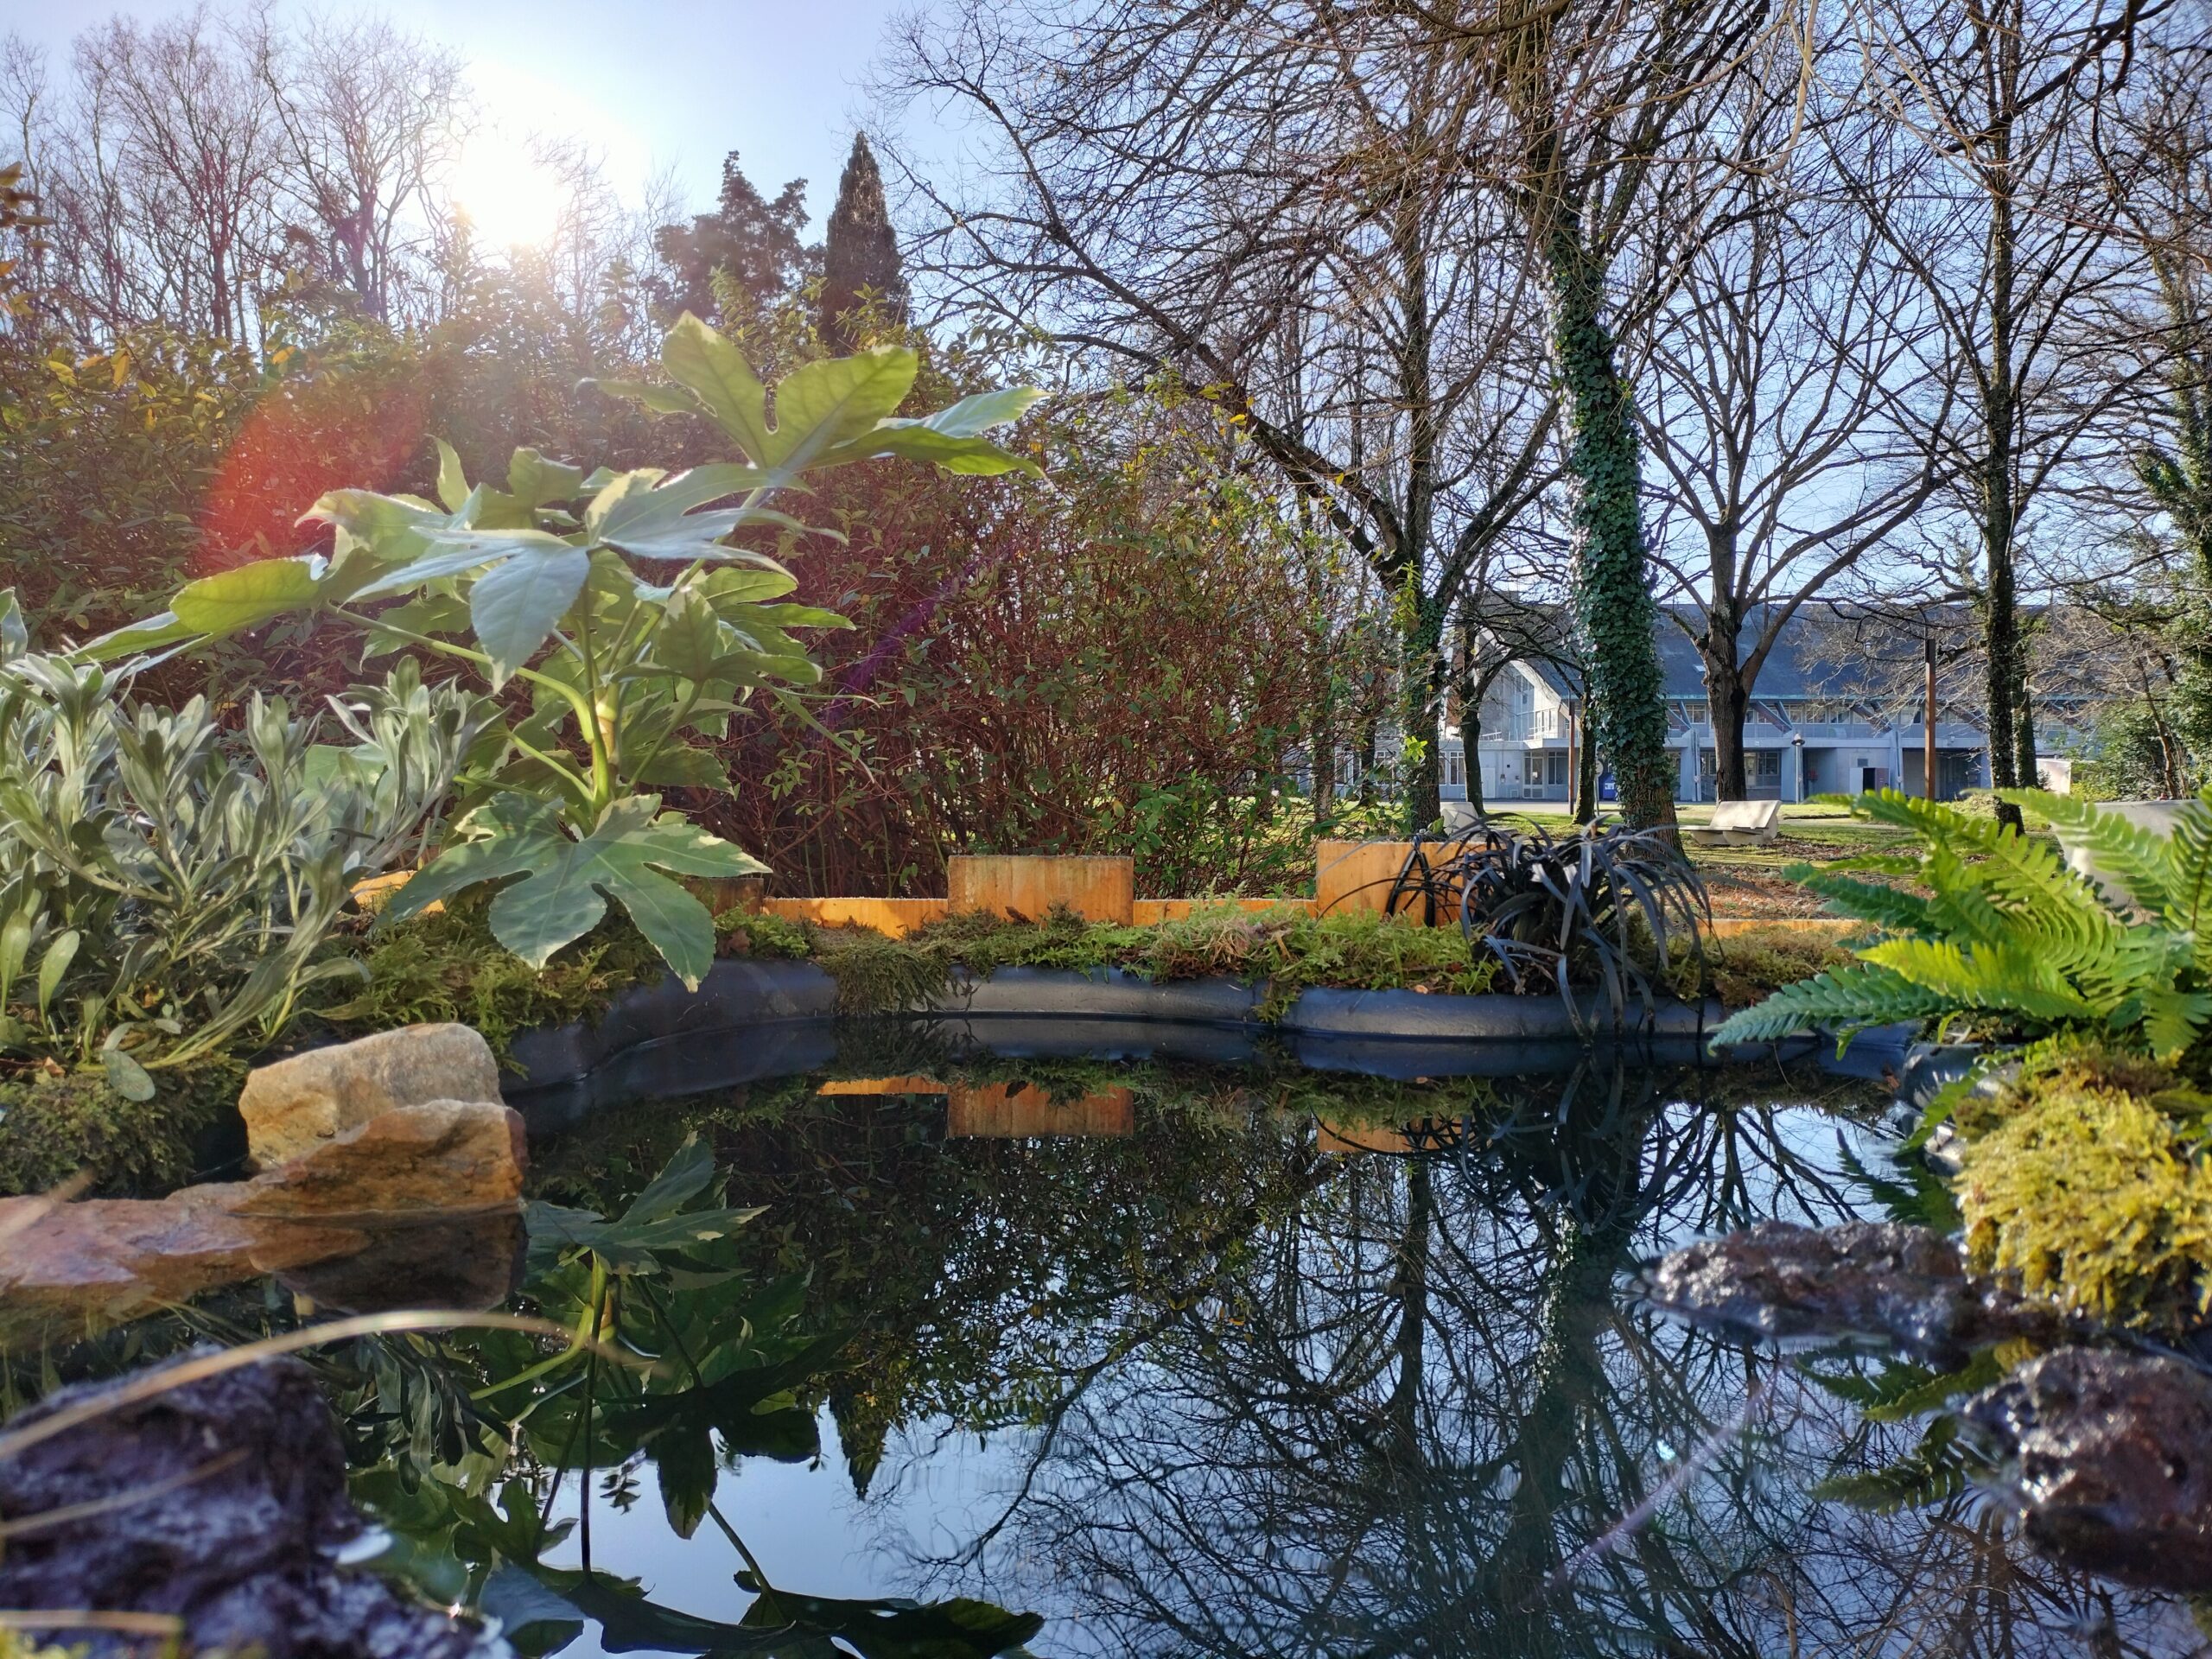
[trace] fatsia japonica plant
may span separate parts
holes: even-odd
[[[728,787],[727,770],[709,747],[753,695],[791,700],[821,677],[793,630],[848,626],[835,612],[783,601],[797,583],[775,556],[730,539],[747,530],[791,538],[817,533],[773,504],[814,471],[879,458],[912,459],[969,475],[1039,470],[982,435],[1017,417],[1041,394],[1032,388],[976,394],[924,418],[895,417],[918,372],[914,352],[893,346],[802,365],[768,391],[732,342],[687,314],[666,336],[661,357],[670,384],[599,381],[598,389],[665,414],[708,417],[730,439],[741,458],[671,474],[653,468],[592,474],[524,448],[513,455],[504,489],[465,479],[456,455],[442,443],[437,501],[340,490],[316,502],[308,516],[334,526],[333,555],[265,560],[188,584],[167,613],[91,643],[80,654],[99,660],[184,647],[303,611],[359,629],[370,653],[409,648],[464,664],[496,692],[519,681],[530,709],[508,727],[503,760],[465,791],[454,840],[396,897],[387,913],[397,919],[482,883],[500,883],[488,919],[499,943],[536,967],[593,927],[614,900],[685,983],[695,988],[714,957],[712,916],[675,878],[746,876],[766,867],[661,805],[665,787]]]
[[[2142,1045],[2160,1059],[2173,1059],[2201,1040],[2212,1017],[2212,789],[2187,804],[2168,838],[2089,804],[2037,790],[2003,790],[1998,796],[2050,823],[2098,868],[2101,883],[2070,868],[2051,845],[1950,807],[1886,790],[1855,798],[1857,815],[1912,830],[1922,844],[1916,853],[1852,859],[1818,871],[1799,865],[1788,872],[1843,914],[1880,925],[1890,936],[1857,953],[1860,962],[1788,987],[1722,1025],[1716,1043],[1764,1040],[1820,1027],[1847,1037],[1859,1029],[1895,1021],[1986,1018],[2035,1031],[2082,1028]],[[1853,871],[1907,878],[1920,892],[1868,880]]]

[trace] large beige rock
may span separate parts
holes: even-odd
[[[463,1024],[434,1024],[404,1027],[299,1055],[251,1071],[239,1100],[253,1166],[265,1170],[283,1164],[391,1109],[438,1101],[500,1102],[498,1066],[482,1035]]]
[[[235,1215],[300,1218],[366,1217],[435,1211],[462,1212],[513,1205],[520,1197],[527,1162],[525,1131],[519,1113],[487,1101],[442,1099],[395,1108],[344,1131],[255,1178],[230,1207]]]

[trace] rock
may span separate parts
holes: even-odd
[[[372,1226],[358,1236],[363,1243],[353,1251],[276,1272],[279,1283],[327,1311],[361,1314],[405,1308],[474,1310],[497,1307],[520,1287],[528,1238],[520,1210],[510,1207],[458,1218],[412,1219],[397,1225]],[[265,1224],[304,1226],[307,1223]]]
[[[2017,1486],[2028,1541],[2055,1560],[2140,1587],[2195,1594],[2212,1591],[2212,1379],[2181,1362],[2150,1356],[2068,1346],[2034,1360],[1963,1408],[1966,1418],[1991,1434],[2018,1466]]]
[[[461,1212],[513,1205],[520,1197],[527,1160],[525,1129],[520,1114],[503,1105],[479,1100],[437,1099],[385,1110],[254,1179],[230,1206],[238,1216],[304,1217],[368,1217],[413,1212]]]
[[[462,1024],[433,1024],[405,1027],[306,1052],[251,1071],[238,1103],[247,1127],[249,1151],[254,1167],[266,1169],[297,1157],[394,1108],[444,1100],[501,1101],[497,1064],[481,1034]]]
[[[1789,1339],[1885,1337],[1947,1369],[1961,1365],[1974,1347],[2018,1337],[2052,1338],[2062,1326],[2057,1311],[1967,1277],[1955,1244],[1930,1229],[1893,1223],[1849,1223],[1821,1230],[1772,1222],[1671,1253],[1649,1271],[1645,1282],[1650,1301],[1700,1324],[1758,1338]]]
[[[120,1319],[260,1274],[287,1270],[359,1250],[366,1236],[346,1227],[234,1217],[226,1207],[247,1191],[242,1185],[192,1187],[162,1200],[96,1200],[56,1205],[40,1197],[0,1200],[0,1303],[11,1316],[80,1315],[95,1319]]]
[[[280,1359],[187,1383],[100,1414],[0,1460],[0,1514],[12,1528],[0,1565],[0,1606],[168,1613],[183,1618],[187,1649],[257,1651],[271,1659],[489,1659],[505,1649],[475,1627],[406,1599],[380,1579],[334,1566],[329,1556],[366,1530],[348,1499],[338,1426],[305,1366]],[[15,1431],[122,1386],[112,1382],[62,1389],[9,1423]],[[68,1645],[99,1656],[133,1652],[131,1638],[97,1629],[67,1632]],[[104,1505],[98,1514],[16,1532],[26,1518],[90,1503]],[[141,1491],[156,1494],[143,1502],[113,1502]]]

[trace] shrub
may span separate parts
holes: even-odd
[[[254,696],[236,734],[198,696],[173,710],[125,700],[124,677],[26,651],[11,596],[0,592],[0,1055],[100,1067],[113,1088],[140,1100],[153,1096],[152,1073],[189,1066],[237,1043],[270,1040],[310,983],[354,969],[322,951],[356,881],[397,858],[445,792],[484,719],[478,699],[422,683],[409,664],[336,712],[359,743],[345,750],[315,744],[316,722],[293,719],[284,702]]]

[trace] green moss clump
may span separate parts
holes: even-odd
[[[81,1175],[90,1179],[85,1196],[159,1196],[198,1177],[201,1147],[226,1113],[232,1113],[245,1068],[234,1061],[215,1061],[177,1073],[156,1072],[155,1096],[141,1103],[124,1099],[94,1073],[35,1074],[0,1082],[0,1197],[45,1192]]]
[[[2015,1276],[2022,1287],[2101,1320],[2171,1332],[2199,1323],[2212,1308],[2212,1148],[2206,1144],[2212,1100],[2140,1059],[2076,1049],[2037,1056],[2014,1084],[1975,1103],[1959,1121],[1967,1135],[1958,1183],[1968,1254],[1977,1269]]]
[[[309,1019],[337,1036],[353,1036],[415,1023],[456,1021],[475,1027],[503,1062],[513,1039],[525,1030],[594,1018],[624,988],[659,980],[666,969],[657,952],[626,920],[613,917],[555,956],[543,970],[534,969],[493,938],[483,903],[463,899],[440,911],[375,928],[354,944],[368,977],[344,998],[312,1010]]]
[[[812,931],[804,925],[766,912],[737,908],[721,912],[714,918],[720,955],[774,959],[804,959],[815,954]]]
[[[950,988],[957,968],[981,978],[1008,966],[1084,972],[1114,966],[1162,982],[1221,976],[1270,984],[1262,1018],[1275,1019],[1300,991],[1319,985],[1358,989],[1415,988],[1440,994],[1476,994],[1491,989],[1497,969],[1452,929],[1431,929],[1367,911],[1315,918],[1301,906],[1276,906],[1255,912],[1225,906],[1200,907],[1184,918],[1148,927],[1089,925],[1071,912],[1057,909],[1040,922],[1012,921],[976,913],[950,917],[895,941],[868,930],[813,930],[814,959],[839,982],[841,1008],[849,1013],[878,1012],[906,1007]]]
[[[1705,940],[1705,988],[1701,988],[1699,958],[1687,938],[1671,941],[1669,980],[1674,993],[1687,1001],[1708,994],[1731,1010],[1754,1007],[1779,988],[1853,963],[1857,958],[1839,938],[1824,931],[1772,924]]]

